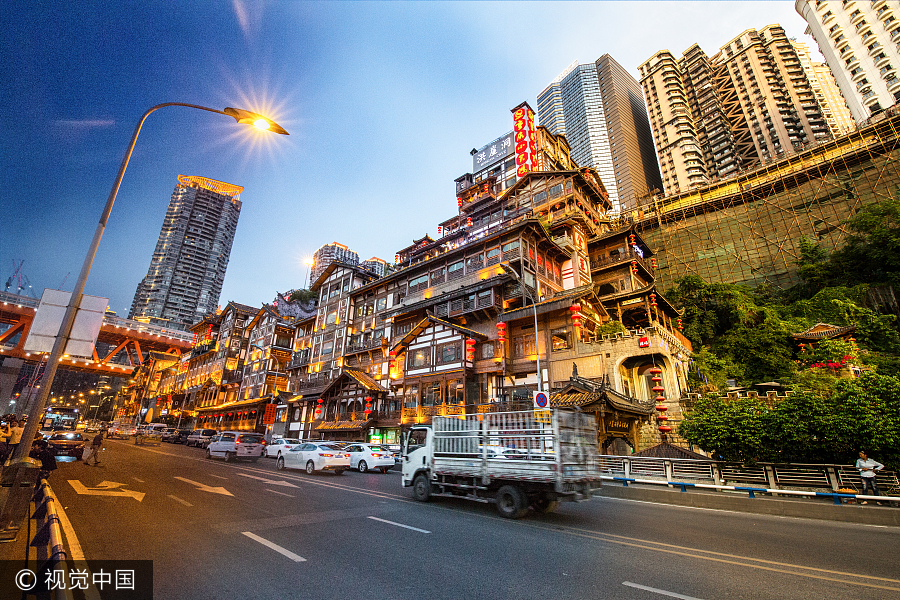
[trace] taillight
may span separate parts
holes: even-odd
[[[319,453],[320,456],[325,457],[333,457],[334,455],[327,453]]]
[[[376,458],[378,458],[382,457],[382,454],[377,454],[373,453],[372,456]]]

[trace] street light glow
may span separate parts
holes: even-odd
[[[261,130],[268,130],[270,127],[270,123],[265,119],[260,118],[256,120],[253,124],[254,127]]]

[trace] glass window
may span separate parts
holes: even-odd
[[[409,385],[405,387],[404,400],[404,406],[407,408],[414,408],[418,406],[418,385]]]
[[[494,342],[485,342],[481,344],[481,359],[487,359],[495,357],[495,347]]]
[[[376,310],[379,311],[386,309],[387,299],[384,297],[377,299],[376,306]]]
[[[422,406],[434,406],[439,405],[442,403],[440,382],[432,382],[423,385],[423,391]]]
[[[430,364],[430,348],[423,348],[411,352],[409,358],[409,367],[414,368],[426,366]]]
[[[560,328],[551,330],[551,338],[552,350],[555,351],[565,350],[570,348],[569,334],[567,328]]]
[[[447,381],[447,402],[451,404],[464,404],[464,385],[462,380],[456,379],[452,379]]]
[[[461,357],[460,349],[458,344],[452,344],[441,347],[440,356],[441,363],[450,363],[459,361]]]
[[[508,253],[519,248],[519,241],[517,240],[503,245],[502,248],[503,254]]]
[[[336,323],[337,319],[337,311],[333,311],[329,313],[328,312],[325,323],[327,325],[332,325]]]
[[[464,261],[458,261],[448,266],[448,277],[452,278],[463,274],[464,266]]]

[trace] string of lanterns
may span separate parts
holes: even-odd
[[[475,358],[475,350],[476,340],[471,338],[467,338],[465,342],[466,348],[466,360],[469,362],[473,362]]]
[[[574,303],[569,309],[571,313],[572,322],[574,327],[578,329],[582,326],[581,319],[582,318],[581,311],[581,305],[578,303]]]
[[[662,380],[661,376],[662,370],[655,366],[648,371],[651,373],[654,384],[652,391],[658,395],[655,397],[656,405],[655,409],[660,413],[657,417],[657,421],[663,424],[658,426],[658,429],[664,436],[673,429],[667,423],[669,417],[665,414],[668,409],[663,403],[666,398],[662,395],[665,389],[661,384]]]

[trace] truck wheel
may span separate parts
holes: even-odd
[[[535,497],[532,503],[532,506],[536,512],[543,513],[553,513],[558,507],[559,501],[550,494],[546,493],[542,493]]]
[[[498,491],[496,497],[496,504],[497,510],[501,517],[513,519],[524,517],[528,509],[528,504],[524,495],[517,486],[510,485],[504,485]]]
[[[418,474],[414,480],[413,485],[413,495],[415,499],[421,502],[427,502],[431,495],[431,485],[428,477],[424,474]]]

